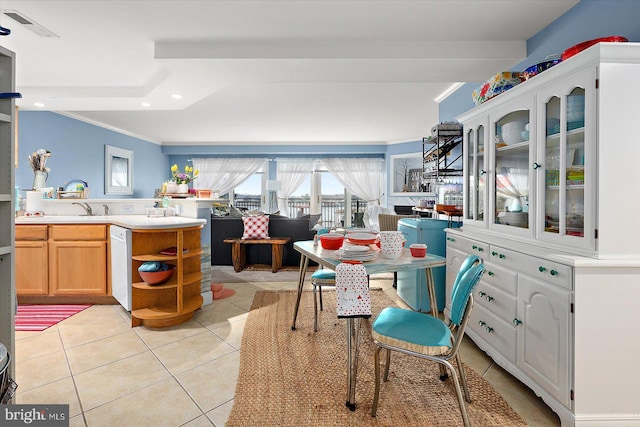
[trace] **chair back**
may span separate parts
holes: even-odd
[[[404,218],[419,218],[419,215],[403,215],[391,214],[380,213],[378,216],[379,227],[380,231],[398,231],[398,223],[399,219]]]
[[[460,280],[456,279],[452,292],[451,314],[450,317],[452,323],[458,326],[462,323],[467,312],[466,308],[474,288],[485,271],[485,265],[481,263],[476,265],[473,265],[464,272],[460,278]]]
[[[323,234],[326,234],[330,232],[330,229],[328,228],[322,228],[318,230],[316,234],[319,236]]]

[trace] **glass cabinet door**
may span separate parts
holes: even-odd
[[[569,87],[564,94],[558,94],[548,97],[543,105],[545,130],[543,143],[544,163],[544,183],[541,194],[544,212],[543,235],[571,236],[580,239],[585,238],[585,176],[588,171],[585,167],[585,157],[587,153],[585,149],[585,89],[581,87]]]
[[[595,140],[595,106],[596,102],[595,77],[595,69],[580,72],[547,87],[538,94],[537,111],[540,118],[538,125],[539,142],[537,161],[542,167],[538,171],[538,217],[537,226],[539,239],[589,250],[595,250],[595,177],[596,159]]]
[[[465,215],[464,217],[466,222],[485,222],[486,201],[486,181],[487,175],[486,152],[487,126],[484,124],[477,124],[473,126],[469,126],[466,132],[464,150],[466,158],[466,181],[465,186],[466,190],[465,197]]]
[[[494,145],[495,154],[494,159],[494,170],[495,181],[493,188],[494,210],[492,224],[500,227],[507,226],[513,232],[529,232],[530,226],[529,202],[531,187],[530,136],[534,135],[530,128],[530,109],[521,109],[511,111],[506,114],[497,116],[497,120],[493,119]],[[516,231],[523,228],[523,231]]]

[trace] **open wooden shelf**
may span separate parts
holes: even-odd
[[[132,326],[142,326],[158,328],[176,325],[187,321],[192,317],[194,312],[202,306],[203,299],[200,293],[200,283],[202,278],[201,267],[201,259],[202,252],[200,237],[202,226],[181,228],[172,228],[152,230],[146,229],[132,230],[132,309],[131,314]],[[145,261],[169,261],[176,265],[176,271],[172,277],[167,283],[160,285],[149,285],[141,279],[137,269]],[[159,252],[168,247],[177,247],[177,255],[164,255]]]

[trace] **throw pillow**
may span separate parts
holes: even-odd
[[[243,234],[242,239],[269,239],[268,229],[269,221],[269,216],[243,216],[242,219],[244,226],[244,230]]]

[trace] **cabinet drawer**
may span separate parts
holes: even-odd
[[[483,281],[489,283],[495,287],[512,295],[517,296],[517,273],[513,271],[502,268],[493,263],[487,261],[485,264],[485,273],[482,278]]]
[[[99,240],[107,240],[107,225],[84,225],[80,226],[76,225],[64,225],[56,226],[51,226],[50,233],[51,239],[56,240],[76,241]]]
[[[482,258],[488,257],[489,245],[484,243],[480,243],[476,241],[459,236],[450,234],[447,234],[447,245],[453,247],[462,251],[466,253],[476,255]]]
[[[19,225],[15,227],[15,241],[24,240],[47,240],[47,225],[31,225],[23,226]]]
[[[537,257],[528,255],[518,252],[492,245],[490,248],[490,260],[494,263],[507,267],[507,268],[517,270],[567,289],[572,289],[572,268],[566,265],[557,263]]]
[[[512,363],[516,364],[516,329],[512,326],[502,321],[478,304],[474,304],[469,321],[468,327],[473,334],[486,342]]]
[[[517,301],[516,297],[508,294],[496,288],[485,282],[481,281],[476,287],[474,291],[474,304],[481,306],[507,323],[512,323],[516,317],[517,309]]]

